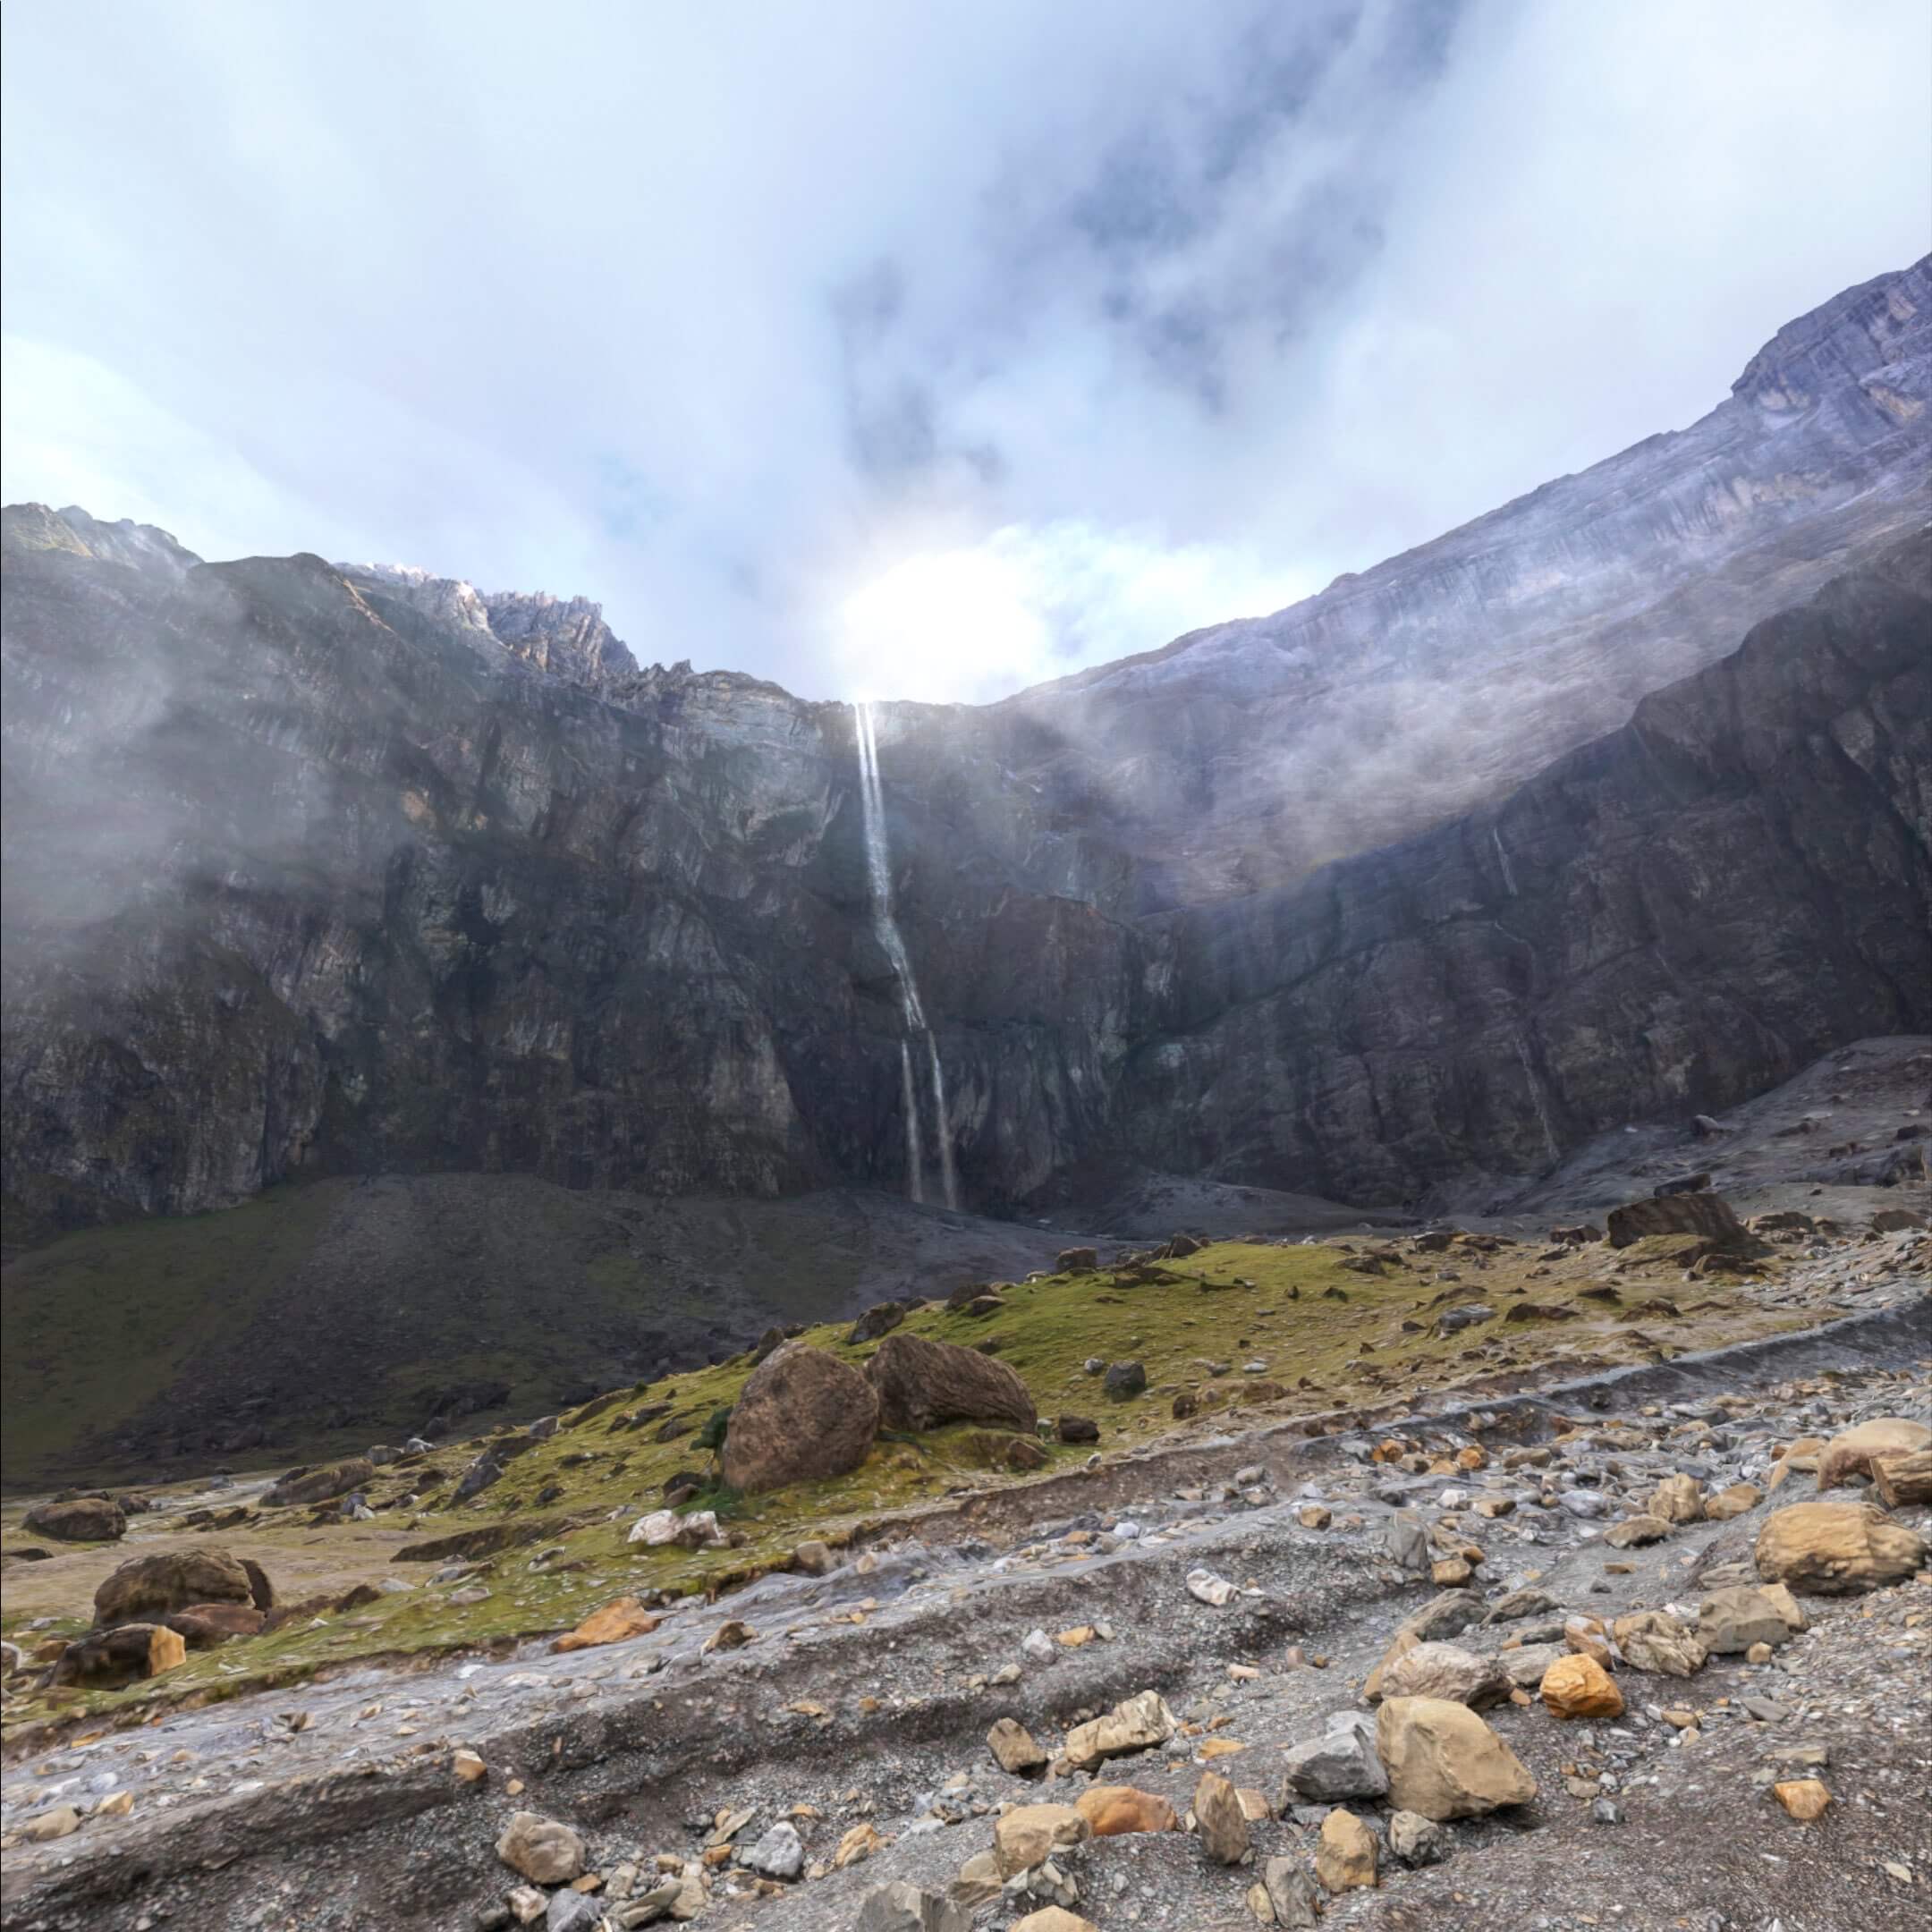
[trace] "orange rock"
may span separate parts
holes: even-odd
[[[591,1613],[575,1630],[555,1640],[550,1647],[553,1653],[564,1653],[617,1642],[656,1631],[661,1620],[646,1611],[640,1600],[632,1595],[619,1597]]]
[[[1822,1783],[1815,1778],[1776,1783],[1773,1787],[1774,1796],[1790,1816],[1801,1822],[1811,1822],[1821,1817],[1832,1801],[1831,1794]]]
[[[1556,1659],[1545,1673],[1538,1689],[1547,1710],[1559,1718],[1613,1718],[1621,1715],[1624,1707],[1621,1692],[1602,1665],[1590,1656],[1576,1654]]]
[[[1096,1785],[1084,1792],[1076,1801],[1075,1810],[1089,1823],[1094,1837],[1178,1830],[1178,1818],[1170,1802],[1164,1797],[1127,1785]]]

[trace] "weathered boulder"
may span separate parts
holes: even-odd
[[[888,1301],[873,1305],[861,1313],[846,1336],[847,1345],[857,1345],[877,1339],[899,1326],[905,1319],[906,1309],[902,1303]]]
[[[1777,1647],[1806,1627],[1806,1619],[1787,1589],[1782,1585],[1762,1587],[1734,1585],[1716,1589],[1701,1601],[1696,1639],[1708,1654],[1741,1654],[1761,1643]]]
[[[1233,1784],[1210,1769],[1200,1776],[1192,1801],[1197,1833],[1208,1857],[1220,1864],[1235,1865],[1242,1861],[1251,1847],[1248,1823]]]
[[[1644,1199],[1612,1209],[1607,1217],[1607,1241],[1613,1248],[1622,1248],[1651,1235],[1685,1233],[1697,1234],[1722,1248],[1745,1251],[1758,1246],[1724,1197],[1709,1191],[1694,1191]]]
[[[1131,1399],[1145,1392],[1147,1378],[1144,1364],[1137,1360],[1111,1363],[1106,1369],[1103,1380],[1104,1392],[1110,1399],[1120,1401]]]
[[[1018,1807],[996,1819],[994,1850],[1002,1879],[1036,1868],[1055,1851],[1081,1842],[1092,1835],[1089,1821],[1073,1808],[1061,1803]]]
[[[1029,1433],[1037,1428],[1037,1409],[1024,1382],[1012,1368],[976,1350],[899,1333],[890,1334],[866,1365],[865,1375],[877,1395],[881,1426],[918,1432],[956,1420],[1003,1425]]]
[[[1373,1724],[1366,1715],[1353,1710],[1332,1713],[1321,1737],[1296,1744],[1285,1752],[1286,1787],[1297,1801],[1330,1803],[1355,1798],[1380,1797],[1388,1790],[1388,1776],[1377,1752]]]
[[[191,1606],[255,1604],[255,1593],[247,1566],[226,1551],[208,1546],[191,1546],[131,1558],[117,1566],[97,1589],[94,1597],[95,1621],[101,1627],[161,1619]]]
[[[1641,1514],[1623,1520],[1612,1525],[1604,1538],[1606,1545],[1618,1549],[1642,1546],[1665,1539],[1670,1534],[1672,1523],[1658,1515]]]
[[[1414,1696],[1449,1699],[1479,1709],[1508,1699],[1511,1685],[1507,1674],[1494,1657],[1482,1657],[1455,1644],[1425,1641],[1407,1650],[1382,1667],[1377,1689],[1381,1697]]]
[[[749,1377],[732,1412],[723,1453],[724,1479],[741,1490],[754,1493],[846,1473],[866,1460],[879,1422],[880,1402],[871,1380],[826,1351],[790,1341],[773,1352]],[[897,1343],[909,1338],[891,1336],[869,1368]]]
[[[1821,1492],[1873,1474],[1873,1459],[1886,1453],[1917,1452],[1932,1448],[1932,1428],[1904,1418],[1885,1418],[1870,1419],[1830,1439],[1818,1460],[1818,1488]]]
[[[172,1613],[165,1619],[166,1627],[182,1639],[191,1650],[210,1649],[233,1638],[244,1638],[260,1634],[266,1621],[266,1614],[250,1604],[222,1603],[191,1606]]]
[[[1056,1425],[1056,1435],[1061,1443],[1069,1445],[1098,1442],[1100,1434],[1097,1421],[1091,1418],[1071,1414],[1059,1416]]]
[[[1451,1849],[1451,1836],[1439,1825],[1412,1811],[1399,1809],[1392,1813],[1388,1821],[1388,1845],[1395,1856],[1412,1868],[1441,1863]]]
[[[1617,1717],[1623,1712],[1623,1699],[1614,1680],[1598,1662],[1588,1656],[1572,1653],[1552,1662],[1540,1682],[1538,1693],[1550,1714],[1563,1719]]]
[[[1001,1717],[990,1728],[987,1736],[987,1746],[1001,1768],[1010,1774],[1024,1775],[1043,1769],[1049,1761],[1047,1754],[1037,1742],[1026,1728],[1012,1717]]]
[[[1764,1492],[1757,1486],[1749,1482],[1740,1482],[1729,1486],[1704,1500],[1704,1513],[1709,1521],[1725,1521],[1748,1513],[1763,1501]]]
[[[1088,1768],[1106,1758],[1125,1755],[1163,1745],[1178,1729],[1178,1722],[1162,1697],[1151,1689],[1123,1701],[1103,1716],[1075,1726],[1067,1735],[1063,1754],[1077,1769]]]
[[[1760,1576],[1786,1583],[1794,1590],[1813,1594],[1852,1594],[1898,1581],[1915,1572],[1926,1561],[1927,1540],[1870,1504],[1815,1502],[1792,1505],[1773,1513],[1760,1531],[1754,1554]]]
[[[114,1686],[152,1677],[181,1665],[186,1658],[186,1642],[180,1634],[155,1623],[131,1623],[93,1633],[68,1645],[54,1665],[53,1682],[63,1685]]]
[[[582,1875],[585,1865],[585,1845],[579,1834],[564,1824],[521,1809],[513,1814],[496,1844],[496,1854],[504,1862],[536,1885],[569,1885]]]
[[[1932,1449],[1912,1452],[1882,1452],[1873,1456],[1871,1464],[1875,1493],[1888,1510],[1932,1503]]]
[[[1092,1247],[1081,1247],[1061,1251],[1055,1261],[1055,1272],[1059,1274],[1081,1274],[1093,1272],[1098,1265],[1097,1251]]]
[[[365,1486],[375,1478],[375,1465],[365,1456],[355,1456],[322,1468],[309,1470],[299,1475],[285,1476],[262,1496],[264,1508],[302,1506],[329,1501]]]
[[[1074,1807],[1088,1821],[1095,1837],[1178,1830],[1180,1823],[1170,1802],[1164,1797],[1131,1786],[1095,1784],[1080,1794]]]
[[[1365,1823],[1346,1809],[1336,1809],[1323,1820],[1316,1855],[1315,1868],[1317,1879],[1331,1894],[1355,1888],[1372,1888],[1378,1885],[1377,1840]]]
[[[1389,1777],[1389,1793],[1393,1805],[1436,1821],[1479,1815],[1535,1797],[1536,1781],[1491,1727],[1464,1705],[1443,1699],[1405,1698],[1385,1700],[1377,1717],[1377,1744]]]
[[[637,1597],[626,1595],[613,1600],[589,1614],[574,1630],[553,1640],[550,1648],[553,1653],[566,1653],[622,1641],[656,1631],[660,1620],[648,1611]]]
[[[84,1497],[66,1502],[45,1504],[29,1511],[22,1519],[22,1528],[29,1532],[67,1542],[92,1542],[117,1540],[125,1533],[125,1515],[117,1504],[105,1497]]]
[[[970,1911],[902,1879],[875,1888],[861,1901],[854,1932],[970,1932]]]
[[[1687,1624],[1666,1611],[1645,1610],[1621,1617],[1613,1624],[1612,1634],[1627,1664],[1637,1670],[1682,1676],[1692,1675],[1707,1660],[1707,1648]]]
[[[1646,1513],[1673,1525],[1689,1524],[1701,1520],[1705,1513],[1702,1487],[1695,1477],[1677,1472],[1663,1479],[1653,1492]]]

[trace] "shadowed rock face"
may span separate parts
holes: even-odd
[[[1534,1173],[1585,1136],[1647,1112],[1730,1105],[1845,1038],[1932,1025],[1926,947],[1932,714],[1925,662],[1929,516],[1928,267],[1924,264],[1848,293],[1779,334],[1719,410],[1295,607],[987,708],[881,707],[879,751],[899,919],[942,1054],[964,1198],[984,1210],[1107,1190],[1147,1167],[1371,1201],[1477,1175]],[[900,1002],[870,916],[852,713],[733,674],[635,667],[593,607],[306,556],[199,565],[161,533],[30,505],[5,513],[5,1187],[29,1226],[209,1208],[300,1174],[470,1170],[670,1195],[904,1183]]]

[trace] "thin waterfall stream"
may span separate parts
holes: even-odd
[[[917,1202],[924,1199],[923,1160],[918,1097],[910,1037],[916,1032],[926,1035],[935,1119],[934,1129],[944,1199],[948,1208],[959,1208],[959,1191],[942,1064],[936,1038],[927,1021],[913,971],[894,911],[889,851],[878,764],[876,724],[870,703],[854,704],[856,741],[861,784],[861,812],[876,935],[897,978],[906,1036],[901,1042],[902,1084],[906,1131],[908,1195]]]

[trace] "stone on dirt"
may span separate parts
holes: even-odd
[[[865,1376],[877,1395],[881,1426],[919,1432],[955,1420],[1002,1425],[1030,1433],[1037,1428],[1038,1411],[1024,1381],[1012,1368],[982,1352],[953,1343],[930,1341],[900,1332],[889,1335],[866,1365]]]
[[[1394,1806],[1437,1821],[1479,1815],[1532,1799],[1538,1791],[1535,1780],[1496,1731],[1464,1705],[1442,1699],[1407,1698],[1385,1700],[1377,1721],[1377,1746],[1388,1775],[1390,1796]]]
[[[23,1530],[66,1542],[95,1542],[117,1540],[126,1532],[125,1513],[110,1499],[83,1496],[72,1501],[44,1504],[28,1511],[22,1520]]]
[[[154,1620],[190,1606],[226,1603],[249,1606],[255,1599],[250,1576],[242,1563],[225,1550],[205,1546],[192,1546],[131,1558],[114,1569],[94,1592],[96,1623],[104,1628],[124,1623]]]
[[[1852,1594],[1901,1581],[1926,1563],[1927,1540],[1871,1504],[1816,1502],[1792,1505],[1773,1513],[1758,1537],[1755,1555],[1759,1575],[1808,1594]]]
[[[513,1812],[495,1846],[498,1859],[534,1884],[547,1885],[567,1885],[582,1876],[585,1867],[585,1848],[581,1837],[568,1826],[529,1811]]]
[[[771,1878],[792,1882],[802,1876],[805,1861],[804,1847],[796,1827],[786,1819],[773,1824],[741,1856],[741,1861],[751,1869]]]
[[[1609,1719],[1623,1715],[1624,1701],[1614,1680],[1596,1659],[1583,1655],[1568,1655],[1555,1661],[1544,1674],[1538,1692],[1550,1714],[1561,1719]]]
[[[1411,1810],[1396,1809],[1388,1819],[1388,1842],[1391,1852],[1402,1862],[1414,1868],[1439,1863],[1450,1853],[1451,1837],[1442,1826]]]
[[[1707,1648],[1687,1624],[1668,1612],[1646,1610],[1616,1619],[1611,1632],[1626,1662],[1636,1670],[1682,1676],[1692,1675],[1707,1660]]]
[[[365,1456],[358,1456],[296,1475],[285,1476],[262,1496],[263,1508],[302,1506],[331,1500],[368,1485],[375,1477],[375,1465]]]
[[[265,1614],[251,1604],[219,1603],[191,1606],[169,1614],[165,1620],[166,1627],[182,1638],[190,1649],[203,1650],[215,1648],[231,1639],[252,1637],[260,1633],[267,1620]]]
[[[1872,1476],[1874,1459],[1885,1453],[1919,1452],[1932,1448],[1932,1427],[1903,1418],[1880,1418],[1868,1420],[1830,1439],[1818,1458],[1817,1484],[1821,1492]]]
[[[1076,1769],[1086,1769],[1105,1759],[1158,1747],[1174,1736],[1179,1723],[1161,1695],[1150,1690],[1123,1701],[1103,1716],[1075,1726],[1067,1735],[1063,1755]]]
[[[1095,1838],[1178,1829],[1179,1821],[1171,1804],[1165,1798],[1131,1786],[1095,1784],[1080,1796],[1074,1808],[1088,1820]]]
[[[1316,1857],[1315,1874],[1321,1885],[1332,1894],[1355,1888],[1373,1888],[1378,1884],[1377,1841],[1365,1822],[1345,1809],[1335,1809],[1322,1822]]]
[[[1378,1797],[1388,1792],[1388,1775],[1377,1750],[1374,1725],[1366,1714],[1342,1710],[1330,1716],[1322,1737],[1292,1746],[1284,1756],[1287,1787],[1298,1800],[1317,1803],[1332,1803],[1349,1799]]]
[[[722,1454],[725,1480],[747,1495],[845,1473],[865,1462],[878,1426],[880,1409],[874,1385],[863,1374],[827,1352],[794,1340],[779,1347],[754,1369],[732,1411]],[[882,1347],[881,1355],[902,1337],[891,1336]]]
[[[1419,1643],[1384,1665],[1377,1688],[1381,1697],[1418,1696],[1453,1700],[1479,1709],[1507,1700],[1511,1686],[1507,1674],[1495,1658],[1480,1657],[1457,1645],[1439,1641]]]
[[[1056,1851],[1084,1841],[1091,1835],[1089,1822],[1070,1805],[1041,1804],[1016,1808],[996,1819],[994,1853],[1002,1880],[1040,1866]]]
[[[1210,1769],[1201,1775],[1191,1803],[1197,1831],[1207,1854],[1219,1864],[1239,1864],[1248,1854],[1251,1844],[1248,1823],[1233,1784]]]
[[[987,1734],[987,1743],[999,1767],[1009,1774],[1024,1775],[1044,1768],[1049,1760],[1047,1754],[1035,1741],[1026,1728],[1011,1717],[1002,1717],[992,1725]]]
[[[53,1681],[57,1684],[108,1687],[151,1678],[178,1666],[186,1660],[186,1643],[182,1636],[159,1623],[131,1623],[90,1634],[67,1645],[54,1665]]]
[[[564,1653],[620,1642],[657,1630],[660,1620],[648,1611],[635,1596],[623,1596],[592,1612],[574,1630],[554,1640],[550,1647],[553,1653]]]
[[[1805,1619],[1788,1589],[1783,1586],[1728,1585],[1713,1590],[1700,1601],[1697,1638],[1709,1654],[1743,1653],[1760,1643],[1774,1647],[1785,1643],[1792,1633],[1805,1629]]]
[[[970,1911],[903,1880],[873,1889],[861,1902],[854,1932],[970,1932]]]

